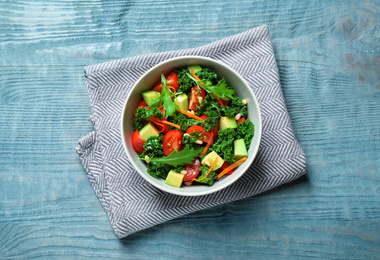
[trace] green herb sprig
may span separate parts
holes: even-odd
[[[231,99],[234,99],[235,90],[227,87],[228,85],[225,78],[221,79],[218,83],[217,85],[213,85],[212,82],[208,81],[204,81],[195,79],[192,75],[188,73],[188,77],[195,81],[198,87],[200,86],[207,92],[216,95],[217,97],[227,101]]]
[[[175,112],[175,111],[179,109],[178,105],[173,101],[172,96],[174,96],[173,92],[169,89],[165,76],[162,73],[161,75],[162,89],[161,93],[158,97],[158,98],[154,100],[150,107],[160,107],[162,104],[165,112],[165,118],[172,116]]]

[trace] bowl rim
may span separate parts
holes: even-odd
[[[129,161],[137,172],[139,173],[139,175],[152,185],[162,191],[173,194],[183,196],[191,196],[189,197],[201,196],[211,194],[226,188],[231,185],[235,182],[246,172],[253,162],[257,155],[261,141],[262,133],[262,118],[260,106],[258,101],[248,82],[237,72],[232,68],[228,65],[218,60],[213,59],[208,57],[192,55],[186,56],[181,56],[170,58],[158,63],[145,72],[133,85],[130,89],[128,94],[124,102],[121,115],[120,126],[120,132],[122,140],[124,150],[126,153]],[[260,122],[258,131],[257,135],[255,132],[254,138],[258,138],[258,143],[253,152],[251,158],[250,158],[238,167],[241,171],[240,176],[239,176],[233,180],[225,182],[220,186],[216,188],[212,188],[212,186],[207,190],[202,192],[198,191],[198,192],[194,194],[185,191],[180,188],[178,190],[163,186],[157,184],[150,179],[155,177],[149,175],[147,172],[143,172],[135,163],[132,159],[132,156],[129,152],[126,142],[124,132],[124,126],[125,112],[127,104],[134,89],[145,76],[151,73],[151,71],[155,70],[159,67],[177,60],[181,60],[184,59],[195,59],[204,60],[215,63],[230,71],[242,81],[246,86],[248,90],[251,94],[254,100],[257,105],[257,111],[259,122]],[[257,127],[255,124],[255,129]]]

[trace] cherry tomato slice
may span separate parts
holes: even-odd
[[[245,117],[242,117],[236,121],[237,123],[238,124],[244,122],[245,122]]]
[[[193,164],[187,164],[186,167],[187,174],[185,175],[183,180],[185,181],[189,181],[198,176],[200,167],[201,166],[200,162],[198,158],[196,158]]]
[[[137,105],[135,109],[134,110],[134,114],[136,110],[136,109],[140,107],[147,109],[149,108],[147,104],[144,100],[141,100]]]
[[[147,103],[143,100],[141,100],[137,105],[136,109],[140,107],[144,108],[148,108],[148,107]]]
[[[156,83],[157,84],[153,87],[153,91],[155,91],[161,93],[162,89],[162,84],[160,82]]]
[[[165,78],[166,78],[168,86],[170,86],[174,87],[176,91],[177,91],[179,87],[178,78],[177,74],[175,72],[171,72],[167,74]]]
[[[197,125],[193,125],[195,126],[192,126],[187,129],[187,133],[191,136],[191,133],[196,132],[197,132],[202,135],[202,141],[207,143],[211,137],[211,133],[209,132],[205,132],[203,127]],[[213,139],[211,142],[212,145],[213,141]]]
[[[200,118],[204,121],[209,117],[206,115],[201,115]]]
[[[134,150],[138,153],[140,153],[144,152],[144,148],[143,146],[145,142],[145,141],[140,135],[140,134],[139,130],[136,130],[133,134],[131,140],[132,138],[132,146]]]
[[[203,99],[204,99],[206,94],[203,88],[201,86],[200,89],[202,91],[198,91],[198,86],[193,86],[191,90],[191,94],[188,106],[189,109],[195,111],[197,110],[196,107],[197,106],[201,105],[200,104],[198,97],[200,97]]]
[[[178,78],[177,74],[175,72],[171,72],[166,75],[165,76],[165,77],[167,81],[167,85],[168,85],[172,92],[176,92],[177,91],[179,87]],[[161,80],[158,82],[157,82],[153,89],[153,91],[157,91],[157,92],[161,93],[162,89],[162,85]],[[176,91],[173,91],[174,90]]]
[[[217,137],[218,131],[218,126],[217,126],[213,128],[209,131],[207,132],[209,133],[213,133],[213,137],[214,141],[216,137]],[[203,115],[199,117],[204,121],[209,117],[207,115]]]
[[[171,130],[164,136],[163,143],[163,150],[166,156],[167,155],[171,154],[176,148],[178,148],[177,151],[180,151],[182,147],[182,135],[181,131],[177,130]]]
[[[220,169],[222,171],[226,169],[226,168],[230,166],[230,165],[228,162],[224,162]],[[231,175],[235,170],[236,169],[233,169],[231,170],[225,174],[230,175]]]

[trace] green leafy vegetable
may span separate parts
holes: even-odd
[[[234,155],[234,141],[238,139],[244,139],[245,145],[248,150],[254,134],[254,126],[250,119],[247,119],[246,121],[237,125],[237,129],[228,128],[218,131],[218,137],[214,143],[209,149],[212,150],[219,154],[224,160],[230,163],[236,162]]]
[[[177,92],[182,92],[188,94],[190,94],[190,90],[194,85],[194,81],[189,76],[189,72],[187,67],[183,68],[174,70],[178,77],[179,88]],[[212,82],[212,84],[216,85],[218,81],[217,80],[217,74],[209,69],[210,68],[203,68],[202,70],[195,73],[197,76],[206,81],[208,81]]]
[[[166,118],[173,115],[175,111],[179,109],[178,105],[173,101],[172,97],[173,93],[169,88],[167,84],[167,82],[164,75],[162,73],[161,75],[162,89],[161,93],[158,98],[154,100],[154,102],[149,106],[152,107],[160,107],[162,104],[165,111],[166,117]]]
[[[211,186],[215,182],[213,181],[218,180],[218,176],[215,171],[211,171],[207,177],[202,180],[197,181],[195,182],[207,184]],[[210,168],[208,166],[202,165],[200,168],[200,173],[197,178],[198,179],[202,179],[207,173]]]
[[[193,86],[194,84],[192,80],[188,77],[188,69],[186,68],[182,68],[180,69],[176,69],[175,72],[177,74],[178,78],[179,88],[177,92],[179,92],[188,93]]]
[[[234,141],[236,138],[236,132],[233,128],[229,128],[218,131],[218,137],[214,143],[210,148],[211,151],[214,151],[219,155],[226,161],[230,163],[232,163],[236,161],[234,157]]]
[[[197,132],[193,132],[191,136],[189,135],[184,135],[182,141],[183,147],[188,147],[190,149],[192,148],[197,149],[201,146],[200,145],[195,143],[196,140],[198,139],[202,139],[202,134],[201,134]]]
[[[236,139],[244,139],[245,144],[247,149],[249,149],[252,139],[254,135],[254,125],[249,118],[243,122],[238,124],[237,126],[236,135]]]
[[[194,148],[190,149],[186,146],[183,150],[179,151],[179,152],[175,150],[169,155],[165,157],[159,158],[154,158],[148,159],[152,162],[161,163],[171,165],[175,167],[182,164],[191,164],[195,157],[196,157],[202,152],[203,148],[195,149]],[[146,160],[145,158],[141,158],[139,159]]]
[[[228,87],[228,84],[227,84],[225,79],[224,78],[220,80],[217,85],[214,86],[210,83],[212,82],[207,81],[205,85],[202,85],[202,88],[209,93],[215,94],[217,97],[222,99],[225,100],[233,99],[234,98],[235,90],[232,89]]]
[[[146,154],[149,158],[160,158],[164,156],[166,156],[165,155],[162,148],[163,146],[163,140],[164,136],[160,135],[158,136],[153,136],[148,138],[144,144],[144,152],[139,155],[140,160],[141,159],[145,159]],[[147,164],[147,172],[152,176],[158,178],[166,178],[169,172],[173,167],[167,164],[160,163],[154,162],[150,162],[152,163]]]
[[[136,129],[140,130],[146,125],[148,120],[154,115],[161,119],[163,116],[163,115],[160,110],[159,110],[156,108],[150,109],[150,110],[140,107],[135,110],[135,118],[133,119],[134,129],[135,131]]]
[[[215,99],[211,98],[211,95],[207,95],[205,99],[201,102],[201,105],[197,107],[197,114],[201,115],[204,114],[208,116],[208,118],[203,122],[202,126],[204,127],[206,132],[217,126],[220,118],[222,116],[221,111],[222,111],[222,107],[220,105]]]
[[[141,155],[140,153],[140,158],[144,158],[146,154],[147,155],[151,158],[156,157],[160,157],[165,156],[164,152],[163,151],[163,140],[164,136],[162,135],[158,135],[160,136],[152,136],[147,139],[144,144],[144,151]]]
[[[217,85],[213,85],[212,82],[203,80],[196,80],[192,75],[188,74],[188,75],[192,80],[196,82],[197,85],[202,87],[205,91],[209,93],[214,94],[219,98],[226,100],[232,99],[234,98],[235,90],[229,87],[229,86],[224,78],[219,81]]]
[[[185,133],[187,129],[191,126],[199,124],[199,121],[195,119],[190,118],[185,115],[181,113],[176,113],[170,118],[170,122],[180,125],[181,127],[179,130],[183,133]]]
[[[152,163],[147,164],[147,172],[152,176],[157,178],[161,178],[166,179],[167,176],[170,171],[173,167],[167,164],[151,162]]]
[[[225,116],[231,117],[235,117],[236,114],[240,113],[242,117],[246,117],[248,114],[247,110],[247,106],[242,103],[242,99],[238,98],[240,97],[236,97],[230,101],[228,106],[221,108]]]
[[[218,81],[217,80],[217,74],[213,71],[212,71],[208,68],[203,68],[202,70],[195,73],[199,78],[206,81],[210,81],[212,84],[216,85]]]

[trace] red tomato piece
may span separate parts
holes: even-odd
[[[166,156],[167,155],[171,154],[176,148],[178,148],[177,151],[180,151],[182,147],[182,135],[181,131],[177,130],[171,130],[164,136],[163,143],[163,150]]]
[[[190,110],[197,111],[196,106],[198,106],[200,105],[199,98],[200,96],[203,100],[204,99],[206,94],[203,88],[201,87],[199,87],[200,89],[200,91],[198,90],[198,86],[194,85],[191,90],[191,94],[188,106]]]
[[[230,164],[228,162],[224,162],[220,169],[221,169],[221,171],[225,170],[226,168],[230,166]],[[234,169],[233,169],[226,173],[228,175],[230,175],[234,172],[236,168]]]
[[[213,134],[213,138],[215,141],[216,136],[217,138],[218,132],[218,127],[217,126],[215,127],[214,128],[210,130]]]
[[[137,108],[139,107],[146,108],[148,107],[147,103],[143,100],[141,100],[137,105],[136,109]]]
[[[245,117],[242,117],[236,121],[237,123],[238,124],[244,122],[245,122]]]
[[[217,100],[222,107],[227,106],[228,106],[229,102],[228,100],[223,100],[222,98],[218,98],[218,96],[214,94],[213,95]]]
[[[215,127],[208,132],[208,133],[212,133],[213,135],[213,137],[214,141],[218,133],[218,126],[217,126]],[[207,115],[203,115],[199,117],[204,121],[209,117]]]
[[[167,85],[168,85],[172,92],[176,92],[177,91],[179,87],[178,78],[177,74],[175,72],[171,72],[166,75],[165,76],[165,77],[167,81]],[[157,91],[157,92],[161,93],[162,89],[162,85],[161,80],[158,82],[157,82],[153,89],[153,91]],[[176,91],[173,91],[174,90]]]
[[[153,87],[153,91],[155,91],[161,93],[162,89],[162,85],[161,82],[157,82],[155,86]]]
[[[134,150],[138,153],[140,153],[144,152],[144,148],[143,146],[145,142],[145,141],[140,135],[140,134],[139,130],[137,130],[133,133],[132,138],[132,146]]]
[[[200,167],[201,166],[200,162],[198,158],[196,158],[193,164],[187,164],[186,166],[186,170],[187,172],[185,176],[184,174],[184,181],[189,181],[198,176]]]
[[[177,91],[179,87],[178,78],[177,74],[175,72],[171,72],[167,74],[165,78],[166,78],[168,86],[170,86],[174,87],[176,91]]]
[[[141,100],[137,105],[135,109],[134,108],[134,112],[135,114],[135,110],[140,107],[147,109],[149,108],[147,104],[144,100]]]
[[[209,117],[206,115],[201,115],[200,118],[204,121]]]
[[[207,143],[211,137],[211,133],[209,132],[205,132],[203,127],[197,125],[193,125],[195,126],[192,126],[187,129],[187,133],[191,136],[191,133],[196,132],[197,132],[202,135],[202,141]],[[213,141],[213,139],[211,142],[212,145]]]

